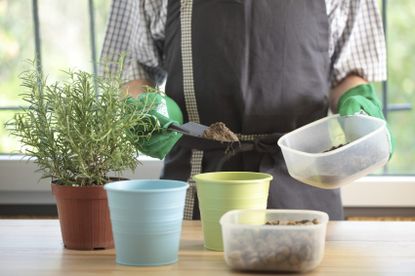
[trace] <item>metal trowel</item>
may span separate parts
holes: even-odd
[[[187,122],[186,124],[180,125],[173,123],[168,126],[168,130],[176,131],[185,135],[205,139],[218,141],[222,143],[227,142],[233,143],[234,142],[239,142],[238,136],[231,131],[222,123],[217,123],[213,124],[208,127],[208,126],[193,122]]]
[[[203,138],[203,134],[204,132],[208,127],[208,126],[193,122],[187,122],[187,123],[180,125],[175,124],[173,123],[168,126],[168,129],[174,131],[181,133],[185,135],[196,137]]]

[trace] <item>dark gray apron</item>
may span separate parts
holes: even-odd
[[[199,139],[183,137],[165,159],[162,178],[189,180],[191,185],[186,198],[185,218],[199,219],[197,199],[191,176],[197,173],[221,170],[228,171],[258,171],[272,174],[274,178],[271,184],[268,204],[268,208],[325,210],[333,220],[343,219],[343,211],[339,190],[323,190],[298,182],[289,176],[281,152],[276,143],[281,135],[327,115],[329,83],[329,58],[328,53],[329,29],[325,0],[183,0],[169,0],[165,44],[165,67],[168,73],[166,93],[176,101],[184,112],[185,119],[209,125],[215,122],[223,122],[233,131],[237,133],[242,142],[231,155],[225,156],[224,145],[214,142],[206,142]]]

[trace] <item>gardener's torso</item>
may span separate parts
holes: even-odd
[[[223,122],[234,132],[245,135],[285,133],[325,116],[328,110],[329,72],[329,27],[324,0],[315,1],[303,0],[288,1],[262,0],[194,0],[191,19],[192,65],[194,92],[200,123],[207,125],[217,122]],[[224,164],[223,170],[250,170],[267,172],[275,175],[270,191],[269,208],[303,208],[327,211],[333,219],[340,219],[342,215],[339,191],[325,191],[316,189],[297,182],[288,176],[280,151],[268,152],[249,151],[237,155]],[[168,73],[166,93],[176,100],[188,121],[189,115],[183,91],[183,76],[181,40],[180,1],[170,0],[168,6],[168,10],[165,34],[165,67]],[[190,174],[190,166],[191,150],[187,146],[184,138],[166,158],[162,177],[187,180]],[[213,171],[224,154],[223,150],[205,150],[201,171]]]

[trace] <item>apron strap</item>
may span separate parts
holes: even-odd
[[[227,150],[235,150],[239,148],[243,148],[247,149],[245,145],[249,144],[252,145],[251,150],[259,152],[276,153],[280,151],[279,147],[277,145],[278,139],[286,133],[278,133],[264,134],[256,134],[242,135],[236,134],[241,142],[222,142],[214,140],[197,137],[189,136],[183,136],[176,144],[183,148],[202,150],[202,151],[221,150],[225,152]]]
[[[181,12],[180,16],[181,24],[181,52],[182,56],[183,78],[183,88],[185,103],[189,121],[200,123],[200,121],[195,93],[194,84],[193,69],[192,46],[191,24],[192,18],[192,14],[193,0],[181,0]]]
[[[194,87],[192,51],[192,40],[191,29],[193,1],[191,0],[181,0],[181,12],[180,16],[181,30],[181,49],[183,73],[183,89],[186,109],[188,116],[188,120],[193,122],[200,123],[200,121]],[[188,181],[190,186],[186,193],[184,213],[184,219],[189,220],[193,219],[194,198],[196,194],[195,182],[192,177],[197,174],[199,174],[202,170],[203,151],[197,150],[192,150],[191,165],[191,172]]]
[[[248,141],[254,141],[260,138],[265,137],[270,135],[268,134],[236,134],[239,140],[243,142]]]
[[[273,133],[271,134],[263,134],[255,135],[257,134],[244,135],[243,140],[240,134],[238,136],[241,142],[230,142],[232,143],[215,141],[196,137],[186,136],[182,137],[178,143],[183,148],[192,149],[196,149],[200,151],[222,151],[225,155],[217,162],[215,170],[217,171],[221,171],[225,163],[234,156],[243,152],[253,151],[262,153],[275,154],[280,154],[280,149],[277,144],[278,140],[284,133]]]

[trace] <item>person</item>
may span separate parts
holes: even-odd
[[[386,53],[383,29],[376,0],[298,0],[294,1],[250,0],[217,0],[213,1],[197,0],[145,0],[135,1],[113,1],[100,60],[116,61],[123,52],[126,56],[123,72],[124,87],[130,96],[140,100],[145,86],[159,87],[166,79],[165,93],[177,103],[184,116],[184,121],[193,121],[208,125],[217,122],[222,122],[237,134],[243,145],[250,146],[226,158],[224,148],[205,141],[196,141],[175,132],[165,130],[153,136],[141,150],[147,154],[161,159],[165,156],[161,178],[190,181],[191,186],[186,197],[185,219],[199,219],[199,214],[196,193],[191,177],[198,173],[218,170],[231,171],[259,171],[272,174],[274,178],[270,186],[268,208],[309,209],[326,211],[333,220],[343,219],[343,209],[339,190],[322,190],[299,182],[290,177],[280,150],[276,147],[276,142],[281,135],[316,120],[327,116],[329,111],[343,115],[354,114],[363,111],[371,116],[383,118],[382,107],[374,88],[369,82],[386,80]]]

